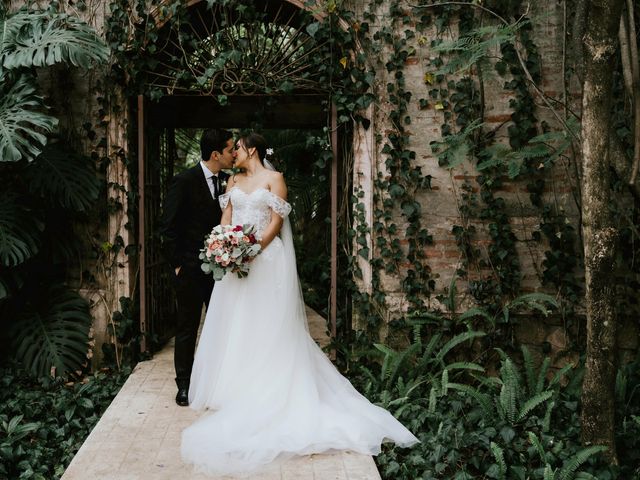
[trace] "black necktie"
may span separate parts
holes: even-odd
[[[219,194],[219,188],[218,181],[218,177],[214,175],[215,176],[210,177],[213,185],[214,197],[214,199],[218,198]]]

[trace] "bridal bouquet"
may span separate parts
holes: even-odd
[[[205,273],[212,273],[215,281],[221,280],[227,272],[232,272],[237,274],[240,279],[249,274],[249,262],[260,253],[261,248],[254,234],[255,226],[248,224],[244,225],[219,225],[213,228],[212,232],[205,238],[204,248],[200,250],[199,258],[203,261],[201,268]]]

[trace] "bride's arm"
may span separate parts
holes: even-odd
[[[283,224],[283,219],[279,214],[272,210],[271,216],[271,220],[268,226],[264,229],[261,240],[259,242],[262,248],[265,249],[280,231]],[[287,197],[287,189],[283,175],[279,172],[273,173],[273,178],[270,184],[271,192],[286,201]]]
[[[232,202],[228,201],[226,208],[223,210],[220,223],[222,225],[230,225],[232,218]],[[234,180],[234,176],[229,177],[225,193],[226,195],[230,191],[233,186],[235,182]]]

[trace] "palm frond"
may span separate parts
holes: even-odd
[[[3,82],[3,78],[0,74],[0,162],[14,162],[23,159],[32,160],[40,153],[47,140],[45,133],[50,133],[58,123],[57,119],[43,112],[45,106],[41,97],[36,94],[36,83],[34,77],[27,75],[20,75],[15,82]]]

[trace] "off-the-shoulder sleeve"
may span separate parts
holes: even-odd
[[[290,204],[275,194],[269,191],[268,200],[268,204],[273,210],[275,212],[280,216],[284,218],[290,213],[292,208]]]
[[[230,196],[230,192],[226,192],[228,193],[223,194],[218,197],[218,201],[222,210],[224,211],[228,205]]]

